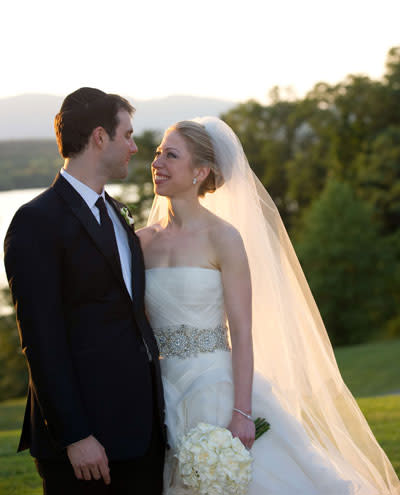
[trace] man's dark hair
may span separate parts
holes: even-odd
[[[131,116],[136,109],[124,98],[115,94],[108,94],[95,88],[83,87],[68,95],[64,100],[58,114],[56,115],[54,123],[58,146],[61,155],[65,158],[72,157],[83,151],[87,145],[91,134],[96,127],[103,127],[111,139],[113,139],[119,122],[117,115],[120,110],[126,110]]]

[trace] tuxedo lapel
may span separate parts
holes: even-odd
[[[129,226],[128,225],[125,219],[122,215],[120,209],[124,206],[119,202],[113,198],[106,192],[105,193],[105,197],[108,203],[112,206],[125,230],[127,231],[128,235],[129,244],[132,250],[133,243],[132,245],[133,228]]]
[[[72,211],[82,224],[93,241],[101,253],[104,255],[111,267],[113,272],[125,289],[126,289],[120,266],[114,252],[110,247],[110,243],[104,237],[105,233],[104,232],[86,203],[83,199],[67,181],[58,173],[52,186],[57,193],[61,196]]]
[[[120,210],[123,205],[105,193],[107,201],[111,204],[124,228],[127,232],[132,259],[132,294],[141,294],[144,290],[144,268],[140,245],[139,241],[134,233],[133,228],[128,225]],[[133,297],[134,303],[138,301],[138,298]]]

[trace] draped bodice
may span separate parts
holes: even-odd
[[[198,267],[185,267],[159,267],[146,270],[146,291],[145,296],[146,308],[151,325],[155,328],[185,324],[202,327],[213,327],[225,322],[223,292],[220,271],[216,270]]]
[[[175,354],[184,357],[201,352],[208,352],[220,349],[228,349],[223,293],[221,274],[218,270],[196,267],[159,267],[146,269],[146,289],[145,296],[146,310],[160,348],[160,352],[165,358]]]

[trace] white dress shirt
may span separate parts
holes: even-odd
[[[63,168],[62,168],[60,172],[64,179],[66,179],[87,204],[89,208],[99,224],[100,224],[100,214],[99,210],[95,204],[99,196],[102,196],[113,225],[115,233],[124,281],[131,298],[133,297],[132,290],[132,276],[131,251],[129,246],[128,235],[116,213],[113,207],[106,201],[105,197],[104,188],[100,195],[89,187],[71,175]]]

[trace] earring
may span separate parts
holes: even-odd
[[[192,179],[194,180],[192,181],[194,186],[197,182],[197,178],[196,177]]]

